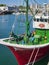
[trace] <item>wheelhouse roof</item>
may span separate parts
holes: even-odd
[[[42,19],[40,18],[45,19],[49,19],[49,18],[48,14],[47,16],[40,14],[36,14],[34,18],[38,19]]]

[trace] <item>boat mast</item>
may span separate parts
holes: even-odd
[[[30,27],[28,19],[28,10],[29,6],[28,3],[29,5],[29,0],[25,0],[26,2],[26,42],[30,41],[29,40],[30,30],[29,32]]]

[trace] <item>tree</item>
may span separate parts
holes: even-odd
[[[6,6],[6,4],[0,4],[0,6]]]

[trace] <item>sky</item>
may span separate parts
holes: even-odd
[[[10,6],[15,5],[19,6],[20,5],[25,5],[24,2],[24,0],[0,0],[0,4],[5,4]],[[40,4],[47,3],[49,3],[49,0],[35,0],[36,1]],[[34,0],[30,0],[29,1],[31,5],[33,1],[34,4],[35,3]]]

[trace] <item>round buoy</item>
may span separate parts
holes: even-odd
[[[46,26],[45,25],[41,23],[42,24],[38,24],[40,25],[38,26],[42,28]]]

